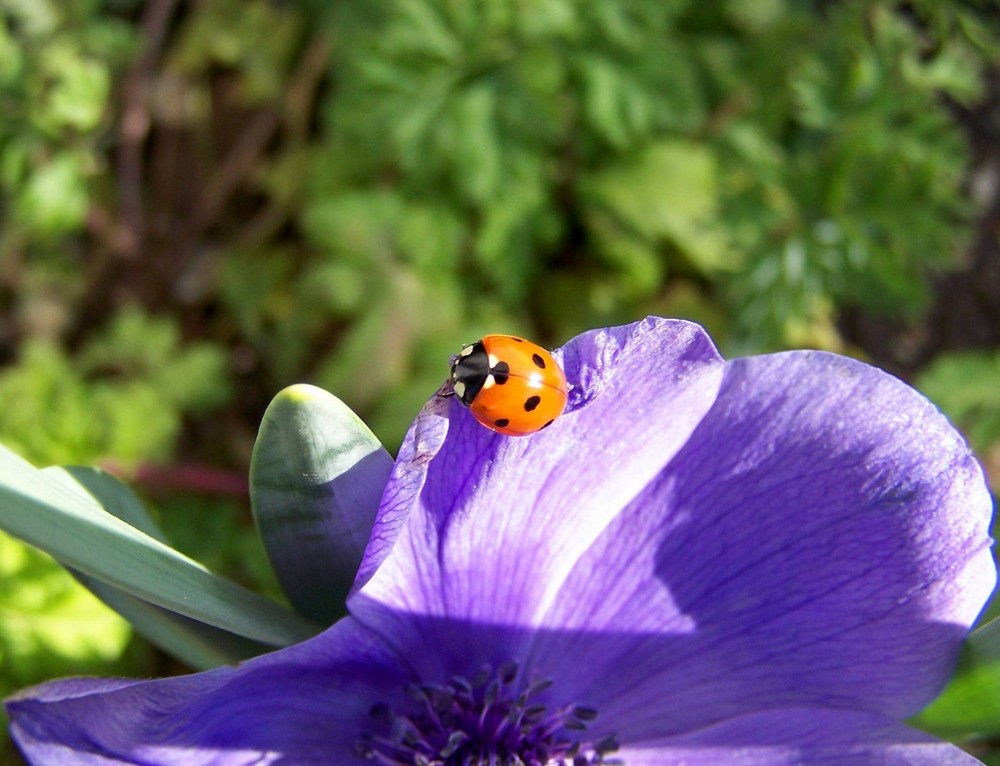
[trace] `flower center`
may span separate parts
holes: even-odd
[[[566,705],[557,708],[538,703],[536,697],[551,686],[551,681],[518,682],[518,664],[508,661],[495,672],[488,667],[472,679],[456,677],[443,684],[413,684],[406,689],[415,703],[410,711],[398,712],[383,704],[376,704],[371,711],[373,730],[364,734],[358,742],[358,754],[384,766],[588,766],[622,764],[621,760],[609,760],[605,757],[619,748],[613,734],[595,740],[586,735],[587,725],[598,716],[593,708],[577,705]]]

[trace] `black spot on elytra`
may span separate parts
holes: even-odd
[[[554,419],[551,419],[543,425],[539,430],[542,430],[546,428],[551,425],[554,421]]]
[[[541,369],[544,369],[546,366],[544,359],[536,353],[532,355],[532,360],[535,365]]]
[[[525,340],[521,338],[516,336],[506,336],[511,340],[519,343],[524,341]]]
[[[525,401],[523,406],[526,412],[530,412],[537,408],[541,401],[541,396],[535,395],[530,397]]]
[[[506,418],[502,418],[494,421],[494,425],[502,428],[508,426],[510,421]]]
[[[494,378],[494,382],[498,385],[503,385],[508,381],[510,373],[509,365],[505,362],[501,361],[489,371]]]

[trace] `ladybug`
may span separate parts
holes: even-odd
[[[550,353],[534,343],[513,335],[488,335],[476,342],[465,346],[452,363],[450,381],[454,393],[462,403],[469,408],[474,418],[485,427],[508,436],[522,436],[536,432],[550,425],[565,409],[568,394],[565,374]]]

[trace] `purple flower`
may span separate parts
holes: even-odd
[[[929,702],[945,683],[964,635],[993,587],[995,574],[987,531],[992,506],[980,469],[956,432],[928,402],[898,380],[861,363],[825,353],[800,351],[724,362],[699,327],[680,321],[649,319],[632,325],[584,333],[558,352],[572,389],[568,412],[549,429],[520,440],[483,430],[454,399],[432,399],[410,430],[386,490],[349,605],[352,614],[312,640],[233,667],[162,681],[65,680],[28,690],[8,701],[14,737],[35,764],[479,764],[776,765],[785,764],[973,764],[975,758],[899,723]]]

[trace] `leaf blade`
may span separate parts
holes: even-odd
[[[226,664],[232,664],[266,652],[272,647],[153,604],[80,571],[68,568],[71,574],[98,598],[124,618],[148,640],[197,670],[204,670]],[[161,542],[167,542],[162,530],[133,491],[114,476],[98,468],[78,466],[45,468],[41,471],[71,489],[85,493],[110,513]]]
[[[365,424],[340,400],[318,387],[301,384],[286,388],[276,396],[264,414],[251,465],[251,504],[266,549],[285,593],[301,613],[321,622],[329,622],[344,613],[344,601],[354,579],[393,460]]]
[[[317,631],[315,625],[275,603],[214,574],[196,562],[105,511],[83,493],[69,488],[0,445],[0,526],[13,535],[49,553],[64,564],[148,602],[271,646],[284,646],[301,641]]]

